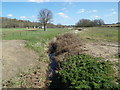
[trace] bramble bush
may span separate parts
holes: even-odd
[[[57,78],[58,84],[62,84],[61,85],[61,86],[59,85],[59,87],[66,88],[78,89],[83,88],[87,88],[92,89],[97,88],[101,89],[108,88],[119,88],[119,85],[115,83],[117,79],[116,78],[114,74],[115,72],[112,66],[114,65],[111,62],[107,61],[101,60],[101,58],[96,58],[88,55],[82,54],[79,55],[75,56],[71,56],[67,57],[64,61],[61,61],[57,63],[61,65],[60,67],[62,68],[58,71],[58,74],[56,78]]]

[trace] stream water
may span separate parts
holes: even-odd
[[[50,63],[49,75],[48,79],[49,77],[49,80],[52,80],[53,76],[55,72],[56,66],[57,68],[55,61],[54,62],[53,57],[56,55],[54,53],[50,53],[49,55]]]

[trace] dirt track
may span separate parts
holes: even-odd
[[[17,74],[21,72],[28,71],[28,68],[30,68],[34,66],[38,63],[38,58],[39,58],[37,54],[35,52],[24,47],[24,42],[26,41],[22,40],[4,40],[0,42],[1,44],[2,42],[2,61],[3,59],[2,64],[2,78],[3,80],[7,80],[11,78],[16,76]],[[0,54],[1,56],[1,52]]]

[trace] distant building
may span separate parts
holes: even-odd
[[[37,28],[41,29],[44,29],[44,26],[40,26]],[[47,26],[46,27],[47,29]]]

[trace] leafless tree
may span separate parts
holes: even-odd
[[[52,17],[52,12],[50,10],[46,9],[42,9],[41,11],[40,9],[38,16],[38,20],[42,23],[44,27],[44,32],[46,29],[47,23],[49,23],[51,21]]]

